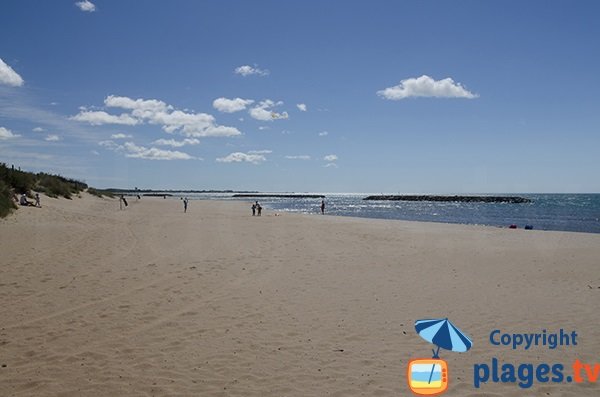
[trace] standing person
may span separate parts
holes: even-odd
[[[39,193],[36,193],[35,196],[35,205],[36,207],[41,208],[40,198]]]
[[[321,211],[321,214],[324,215],[325,205],[324,199],[322,199],[320,207]]]
[[[127,207],[128,205],[128,204],[123,194],[121,194],[120,197],[120,208],[122,211],[123,207],[123,203],[125,207]]]
[[[188,200],[187,197],[183,199],[184,211],[185,214],[187,211],[188,204]]]
[[[252,216],[255,216],[256,212],[256,204],[253,204],[251,208],[252,210]]]
[[[257,202],[257,215],[260,216],[261,216],[261,213],[262,209],[261,205]]]

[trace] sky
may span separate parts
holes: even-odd
[[[98,188],[185,189],[222,189],[297,192],[449,193],[600,192],[600,95],[600,1],[184,1],[51,1],[5,0],[0,7],[0,161],[33,172],[46,171],[78,179]]]

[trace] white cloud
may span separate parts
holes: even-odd
[[[146,123],[160,125],[163,130],[168,133],[179,133],[188,137],[225,137],[241,135],[241,133],[237,128],[217,125],[215,119],[212,115],[204,113],[192,113],[174,109],[173,107],[159,100],[132,99],[127,97],[109,95],[104,101],[105,106],[125,109],[131,112],[117,116],[109,114],[103,111],[89,111],[82,109],[79,114],[70,118],[74,120],[87,122],[94,125],[109,124],[118,124],[133,125]]]
[[[259,126],[258,129],[262,131],[263,130],[267,130],[271,128],[267,126]]]
[[[308,155],[288,155],[284,157],[287,159],[298,160],[309,160],[312,158]]]
[[[318,134],[320,136],[326,136],[328,135],[328,131],[323,131]]]
[[[133,99],[132,98],[110,95],[104,99],[104,104],[108,107],[114,107],[132,110],[132,115],[138,118],[150,118],[157,113],[163,113],[173,109],[173,107],[168,105],[162,101],[153,99],[147,100],[141,99]]]
[[[81,11],[88,12],[94,12],[96,9],[95,5],[91,2],[88,0],[85,0],[77,2],[75,4]]]
[[[328,163],[323,166],[326,168],[332,167],[334,168],[338,168],[337,164],[335,163]]]
[[[307,110],[307,105],[302,103],[296,105],[299,110],[303,112],[306,112]]]
[[[153,147],[150,148],[139,146],[132,142],[126,142],[122,145],[118,144],[113,141],[108,140],[99,142],[99,145],[116,152],[123,153],[125,157],[152,160],[189,160],[195,158],[189,154],[178,151],[173,151],[160,149]]]
[[[254,164],[258,164],[262,162],[266,161],[266,157],[261,154],[255,154],[238,152],[234,152],[224,157],[215,159],[218,162],[230,163],[237,162],[248,162]]]
[[[136,158],[154,160],[186,160],[193,159],[193,157],[185,153],[177,151],[164,150],[155,148],[154,147],[148,148],[136,145],[132,142],[126,142],[123,146],[127,152],[125,157]]]
[[[125,125],[135,125],[139,123],[139,121],[128,114],[124,113],[120,115],[112,115],[107,113],[103,111],[87,111],[83,110],[76,115],[69,118],[69,119],[77,121],[86,122],[92,125],[114,124]]]
[[[249,153],[247,154],[269,154],[273,152],[272,150],[252,150],[247,152]]]
[[[234,71],[235,74],[239,74],[245,77],[250,75],[254,75],[265,76],[269,75],[269,70],[262,70],[257,67],[257,65],[254,66],[256,67],[252,67],[248,65],[242,65],[244,66],[237,67]]]
[[[0,84],[3,84],[11,86],[21,86],[25,83],[21,76],[17,73],[8,65],[0,58]]]
[[[99,152],[95,150],[91,150],[91,154],[96,155],[94,156],[99,156],[100,154]]]
[[[278,113],[274,111],[274,107],[279,106],[283,104],[281,101],[275,102],[269,99],[267,99],[262,101],[257,105],[249,110],[249,113],[251,117],[257,120],[264,121],[270,121],[280,119],[286,119],[289,117],[287,112]]]
[[[153,143],[157,145],[165,146],[178,147],[182,147],[186,145],[196,145],[200,143],[200,140],[193,138],[187,138],[181,141],[178,141],[174,139],[159,139],[154,141]]]
[[[61,139],[58,135],[50,134],[45,139],[46,141],[53,142],[60,141]]]
[[[14,138],[21,136],[16,134],[15,134],[10,130],[3,127],[0,127],[0,140],[6,140]]]
[[[289,117],[288,113],[284,111],[284,112],[281,113],[271,112],[271,115],[272,119],[276,120],[279,119],[286,119]]]
[[[324,160],[329,162],[333,162],[338,160],[338,156],[334,154],[332,154],[324,156]]]
[[[213,103],[213,107],[221,112],[230,113],[239,112],[237,111],[245,110],[248,105],[254,103],[254,100],[249,99],[245,99],[239,98],[229,99],[222,97],[214,100]]]
[[[31,131],[38,132],[43,132],[44,130],[44,129],[40,127],[36,127]]]
[[[132,136],[127,134],[122,133],[118,133],[116,134],[112,134],[111,137],[113,139],[123,139],[132,138]]]
[[[401,81],[399,85],[386,88],[376,93],[386,99],[393,100],[398,100],[413,97],[426,97],[449,98],[466,98],[470,99],[479,97],[469,91],[459,83],[455,83],[452,78],[448,78],[437,81],[426,75],[416,78],[409,78]]]

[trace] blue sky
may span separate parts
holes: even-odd
[[[6,0],[0,9],[0,161],[34,171],[49,171],[83,180],[95,187],[127,187],[179,189],[244,189],[274,191],[458,193],[473,192],[600,192],[600,96],[599,2],[593,1],[459,1],[379,1],[55,1],[49,2]]]

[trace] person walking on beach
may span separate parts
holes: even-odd
[[[188,200],[187,197],[183,199],[184,211],[185,214],[187,211],[188,204]]]
[[[324,199],[322,199],[320,207],[321,211],[321,214],[324,215],[325,207],[325,203]]]
[[[36,207],[41,208],[40,198],[39,193],[36,193],[35,196],[35,205]]]
[[[256,204],[253,204],[251,208],[252,210],[252,216],[255,216],[256,214]]]
[[[256,202],[257,216],[261,216],[262,208],[260,204],[259,204],[257,200]]]

